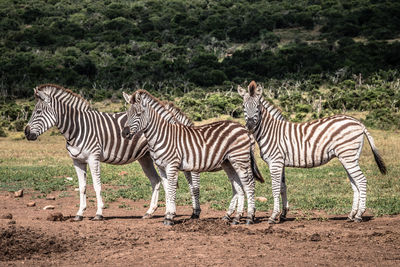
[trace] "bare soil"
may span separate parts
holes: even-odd
[[[134,202],[129,200],[123,200],[111,203],[108,209],[104,210],[105,221],[90,221],[96,210],[93,201],[88,201],[89,205],[83,221],[74,223],[70,219],[77,212],[78,196],[60,198],[56,193],[56,200],[34,199],[36,206],[26,207],[36,193],[27,191],[22,198],[13,198],[6,192],[0,192],[0,265],[8,266],[33,265],[95,265],[114,265],[170,266],[174,265],[213,266],[217,265],[244,266],[259,265],[263,266],[275,264],[304,266],[317,265],[342,266],[346,265],[369,266],[400,266],[400,216],[368,217],[361,223],[346,222],[346,215],[336,217],[314,213],[306,219],[299,219],[298,213],[290,212],[288,220],[276,225],[268,225],[268,213],[258,211],[256,224],[249,226],[242,224],[238,226],[232,226],[219,219],[224,215],[224,211],[214,211],[203,205],[201,220],[190,220],[191,206],[177,206],[176,224],[172,227],[162,225],[164,208],[160,207],[152,219],[140,219],[146,210],[145,201]],[[55,210],[42,210],[45,205],[55,205]],[[122,202],[130,209],[119,208]]]

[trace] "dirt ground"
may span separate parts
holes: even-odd
[[[114,264],[118,265],[167,266],[173,265],[212,266],[218,265],[243,266],[268,266],[274,264],[303,266],[318,265],[328,265],[387,266],[400,265],[400,215],[375,218],[367,216],[367,221],[360,223],[347,223],[345,215],[337,217],[329,216],[325,220],[317,213],[306,220],[295,219],[295,212],[291,212],[287,221],[276,225],[267,224],[268,214],[264,212],[257,212],[257,223],[250,226],[243,225],[231,226],[220,220],[225,212],[212,210],[203,205],[201,220],[189,220],[191,208],[187,206],[177,206],[177,220],[175,226],[169,227],[162,224],[164,208],[160,207],[152,219],[140,219],[146,210],[145,201],[135,202],[123,199],[123,203],[131,209],[120,208],[122,201],[110,203],[109,208],[104,210],[105,220],[98,222],[89,220],[95,213],[94,203],[90,201],[83,221],[77,223],[69,220],[77,212],[78,196],[58,198],[56,193],[56,200],[32,199],[33,192],[27,191],[22,198],[11,197],[8,192],[0,192],[0,265],[8,266],[33,265],[91,265],[95,264],[106,265]],[[50,215],[61,211],[63,217],[51,217],[54,221],[48,220]],[[55,205],[55,210],[42,210],[45,205]],[[36,206],[28,208],[26,204],[35,200]]]

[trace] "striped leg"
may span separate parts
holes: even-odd
[[[198,173],[193,172],[193,173],[188,172],[184,172],[186,178],[188,182],[190,190],[192,200],[193,212],[191,216],[192,219],[198,219],[200,216],[201,211],[200,206],[199,198],[200,192],[199,193],[200,179],[200,174]]]
[[[281,193],[282,203],[282,212],[280,216],[280,219],[284,220],[285,218],[286,220],[286,216],[289,209],[289,204],[287,198],[287,189],[285,181],[285,170],[283,170],[282,175]]]
[[[280,212],[280,196],[282,179],[284,164],[279,162],[275,162],[270,164],[270,171],[272,182],[272,191],[274,202],[273,212],[268,221],[270,223],[276,223],[278,222],[277,218]]]
[[[254,221],[255,211],[255,201],[254,197],[255,185],[250,164],[250,162],[246,163],[240,162],[235,162],[231,164],[234,169],[235,169],[236,173],[240,180],[240,184],[246,194],[248,204],[247,215],[247,219],[246,223],[251,225]],[[239,210],[239,209],[243,209],[243,207],[239,207],[239,203],[238,205],[238,212],[242,217],[243,211],[244,210]]]
[[[348,159],[339,158],[339,159],[346,170],[348,174],[352,187],[354,193],[353,196],[353,204],[351,213],[349,215],[349,220],[353,220],[357,222],[362,222],[362,215],[366,209],[366,199],[367,181],[358,164],[358,161],[352,161]]]
[[[240,219],[243,215],[244,203],[244,192],[239,178],[235,170],[229,162],[225,162],[222,166],[228,177],[231,183],[233,196],[232,197],[227,213],[223,218],[223,220],[228,220],[228,221],[232,220],[231,217],[235,212],[236,209],[237,213],[233,223],[235,224],[239,223]]]
[[[156,170],[154,166],[153,161],[148,153],[146,155],[138,160],[145,174],[149,179],[151,183],[152,189],[152,196],[149,208],[143,217],[143,219],[151,218],[158,207],[158,201],[160,186],[161,179]]]
[[[170,165],[166,167],[165,172],[167,176],[167,184],[167,189],[163,188],[165,189],[166,197],[166,210],[164,222],[165,225],[172,225],[174,224],[173,219],[176,213],[176,193],[178,177],[178,168],[174,165]]]
[[[86,209],[87,205],[86,204],[86,183],[87,167],[87,163],[81,162],[77,160],[73,160],[73,163],[77,174],[79,185],[80,205],[77,214],[74,219],[76,221],[81,221],[83,218],[83,213]]]
[[[103,220],[103,216],[102,213],[104,205],[102,200],[101,193],[100,169],[100,162],[98,158],[96,157],[90,157],[88,161],[91,172],[94,190],[95,190],[97,202],[97,207],[96,216],[92,219],[96,221],[99,220]]]

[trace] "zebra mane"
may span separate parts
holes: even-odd
[[[183,121],[189,122],[190,125],[186,125],[188,126],[192,126],[194,125],[190,118],[178,107],[172,102],[170,101],[162,101],[162,102],[167,110],[173,114],[171,115],[174,115],[180,123],[183,123]]]
[[[262,97],[261,97],[260,101],[262,105],[270,115],[276,119],[281,120],[286,120],[283,115],[282,112],[282,110],[278,107],[272,104],[267,101]]]
[[[70,89],[67,89],[59,85],[53,84],[43,84],[38,86],[34,89],[41,91],[48,94],[49,96],[59,98],[57,99],[62,99],[63,103],[66,100],[71,100],[73,101],[68,101],[76,107],[78,107],[83,110],[91,109],[90,103],[80,95],[71,91]]]
[[[180,114],[185,116],[183,117],[187,117],[179,110],[175,110],[178,109],[174,106],[170,108],[167,107],[165,103],[152,95],[147,91],[143,89],[139,89],[133,93],[130,99],[130,103],[132,104],[136,103],[136,96],[140,96],[140,99],[144,98],[149,101],[150,106],[160,114],[163,118],[167,120],[168,122],[173,123],[179,122],[175,115]],[[161,110],[165,111],[163,112],[160,113],[160,110]]]
[[[250,96],[254,96],[256,88],[257,88],[257,85],[255,81],[251,81],[251,82],[248,87],[249,93]]]

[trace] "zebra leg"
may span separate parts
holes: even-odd
[[[97,204],[97,208],[96,215],[92,220],[96,221],[103,220],[103,217],[102,213],[104,205],[103,200],[102,202],[101,190],[100,169],[100,162],[98,158],[99,157],[90,157],[88,161],[91,172],[93,182],[93,186],[96,194]]]
[[[268,220],[269,223],[276,223],[280,222],[277,219],[277,218],[280,212],[280,197],[282,178],[284,165],[281,163],[270,164],[270,171],[272,182],[272,192],[274,201],[274,205],[272,214]]]
[[[367,181],[359,166],[358,161],[361,149],[361,147],[355,157],[347,157],[343,156],[339,157],[339,159],[346,171],[350,180],[354,194],[353,195],[353,203],[352,210],[348,216],[349,220],[358,222],[362,222],[362,215],[365,211],[366,207],[366,193]]]
[[[141,166],[143,171],[150,181],[152,188],[152,195],[150,204],[149,209],[148,209],[142,219],[146,219],[151,218],[158,207],[159,190],[160,190],[161,179],[156,170],[154,166],[153,161],[148,153],[147,154],[138,160],[138,161]]]
[[[76,221],[80,221],[83,220],[83,213],[86,209],[87,205],[86,204],[86,183],[87,167],[87,163],[78,161],[79,160],[73,160],[74,166],[77,174],[79,185],[80,204],[79,209],[74,219],[72,220]]]
[[[246,169],[244,166],[240,166],[236,167],[236,171],[238,175],[240,178],[241,184],[246,194],[248,206],[246,224],[252,224],[254,223],[255,211],[255,183],[251,167],[249,162]]]
[[[225,220],[230,221],[233,219],[231,217],[237,207],[237,215],[234,219],[234,224],[238,224],[240,220],[240,219],[243,215],[244,203],[244,194],[240,180],[235,170],[232,166],[230,162],[225,162],[222,166],[228,177],[231,183],[233,195],[226,215],[221,219]]]
[[[350,181],[352,187],[353,193],[353,200],[352,209],[348,217],[348,221],[354,221],[354,218],[357,213],[359,205],[360,196],[359,191],[352,177],[348,174],[348,177]]]
[[[174,166],[167,166],[167,167],[164,172],[165,173],[160,176],[166,175],[167,179],[167,188],[163,188],[165,189],[166,201],[166,210],[164,222],[164,225],[172,225],[174,224],[173,219],[176,214],[176,206],[175,202],[176,198],[176,193],[178,177],[178,170],[179,169]]]
[[[200,216],[201,211],[199,199],[199,192],[200,174],[195,172],[189,173],[191,172],[184,172],[186,178],[188,182],[190,190],[192,200],[193,212],[191,216],[191,219],[198,219]]]
[[[283,168],[282,178],[281,191],[282,205],[283,205],[281,214],[280,215],[280,219],[285,221],[287,213],[289,209],[289,204],[287,198],[287,189],[285,181],[285,171]]]

